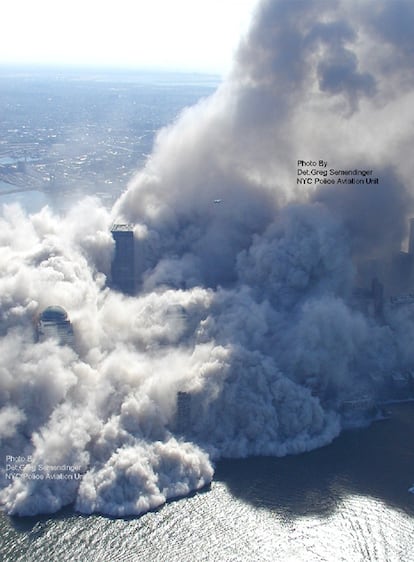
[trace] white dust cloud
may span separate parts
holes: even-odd
[[[63,217],[47,209],[29,216],[16,206],[5,207],[1,218],[0,341],[0,431],[2,458],[1,504],[8,513],[22,515],[56,511],[69,503],[83,513],[99,512],[119,516],[141,513],[210,483],[216,458],[299,453],[329,443],[341,430],[340,403],[356,396],[378,396],[392,371],[414,368],[412,310],[390,314],[383,322],[352,305],[356,261],[385,255],[403,242],[412,205],[413,160],[409,153],[413,138],[414,76],[412,69],[414,11],[409,1],[268,1],[260,3],[250,30],[240,45],[231,75],[211,98],[183,112],[179,120],[159,133],[154,153],[109,214],[93,199],[85,199]],[[109,232],[112,222],[134,223],[141,286],[135,296],[122,295],[106,286],[115,245]],[[381,180],[378,186],[296,185],[298,159],[328,161],[328,167],[372,169]],[[73,349],[51,340],[35,342],[34,319],[47,305],[63,305],[73,323],[75,338]],[[177,394],[180,390],[191,394],[189,420],[183,436],[176,431]]]

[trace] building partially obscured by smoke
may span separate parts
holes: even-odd
[[[178,433],[182,434],[187,433],[190,427],[191,421],[191,394],[180,390],[177,394],[177,408],[176,413],[175,428]]]
[[[37,322],[37,338],[39,342],[45,341],[46,339],[53,338],[57,339],[61,345],[72,345],[74,340],[73,328],[66,311],[60,306],[54,305],[46,308],[40,315]]]
[[[341,403],[339,409],[341,416],[343,427],[347,428],[356,427],[372,422],[373,419],[381,418],[383,415],[377,402],[372,396],[358,396],[357,398],[345,400]]]
[[[375,277],[372,281],[371,286],[371,291],[373,303],[373,312],[375,317],[379,318],[383,315],[384,299],[384,287],[382,283]]]
[[[354,291],[354,301],[362,311],[370,316],[381,318],[384,306],[384,302],[388,302],[392,305],[397,304],[408,304],[414,300],[414,220],[412,217],[410,224],[408,251],[396,251],[382,258],[368,260],[358,264],[358,286]]]
[[[382,320],[384,308],[384,286],[377,277],[373,277],[368,287],[355,287],[353,293],[353,305],[367,316],[376,318],[378,320]]]
[[[135,265],[134,238],[133,226],[129,224],[114,224],[111,230],[112,235],[115,242],[115,252],[111,268],[111,281],[112,287],[119,290],[124,293],[129,294],[134,294],[136,287]]]
[[[386,390],[386,396],[388,400],[402,400],[413,399],[414,395],[414,371],[395,371],[391,373],[391,379],[389,384]]]

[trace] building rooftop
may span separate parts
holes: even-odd
[[[48,322],[59,323],[67,321],[68,318],[67,313],[61,306],[57,305],[47,307],[41,314],[40,317],[40,321],[44,322]]]
[[[134,228],[132,224],[120,223],[116,223],[112,225],[111,232],[115,232],[122,231],[126,232],[133,231],[133,227]]]

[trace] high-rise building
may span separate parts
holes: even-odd
[[[188,432],[190,428],[191,424],[191,394],[180,390],[177,394],[177,400],[176,421],[175,425],[176,427],[176,431],[181,434]]]
[[[411,218],[408,241],[408,251],[404,251],[395,249],[380,257],[363,261],[358,264],[358,282],[360,286],[367,286],[375,277],[379,283],[372,286],[377,304],[380,302],[377,297],[381,297],[378,291],[380,285],[382,285],[382,296],[386,299],[414,293],[414,218]]]
[[[46,339],[53,338],[57,340],[60,345],[72,345],[74,341],[74,337],[72,325],[65,310],[59,306],[55,305],[47,307],[40,315],[37,324],[37,337],[39,342],[45,341]]]
[[[113,287],[127,294],[134,294],[136,287],[135,264],[134,235],[133,226],[128,224],[114,224],[111,230],[112,235],[115,242],[115,252],[111,268],[111,279]]]
[[[409,233],[408,252],[410,256],[414,256],[414,218],[410,218],[409,221],[410,226],[409,231]]]
[[[374,309],[373,312],[375,317],[379,318],[383,315],[384,295],[384,286],[377,278],[373,278],[371,286],[371,292],[373,301],[373,305]]]

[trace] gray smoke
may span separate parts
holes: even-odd
[[[413,369],[413,310],[407,307],[396,312],[387,311],[384,322],[352,305],[356,261],[383,257],[400,247],[406,235],[406,221],[412,210],[411,179],[414,175],[414,160],[409,156],[413,135],[410,117],[414,101],[412,29],[414,14],[410,2],[264,0],[259,4],[249,33],[241,42],[232,73],[212,97],[184,111],[177,122],[159,132],[152,156],[109,214],[93,199],[86,199],[61,218],[48,209],[28,216],[17,206],[5,207],[1,216],[0,343],[2,360],[0,380],[0,441],[3,460],[1,503],[9,514],[30,514],[55,511],[70,503],[83,513],[100,512],[120,516],[141,513],[210,483],[216,458],[300,453],[329,443],[341,430],[340,402],[358,396],[377,396],[392,372]],[[109,225],[124,221],[134,224],[141,282],[139,293],[128,297],[107,288],[114,247]],[[375,170],[379,185],[297,185],[297,160],[326,160],[329,168]],[[35,344],[32,319],[51,303],[65,307],[74,325],[74,350],[51,340]],[[191,394],[190,420],[183,436],[175,431],[178,390]]]

